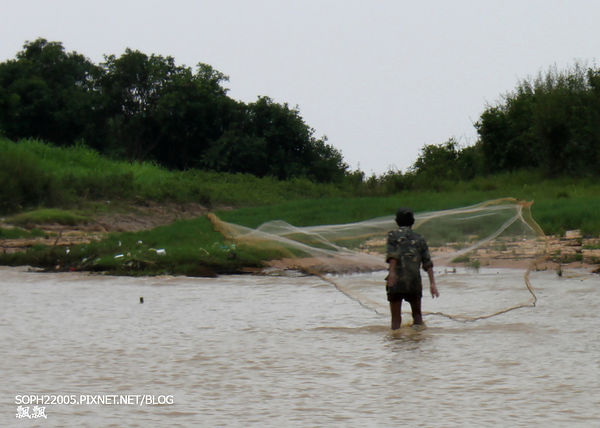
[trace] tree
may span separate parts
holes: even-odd
[[[97,81],[102,71],[79,53],[67,53],[60,42],[50,42],[40,38],[32,42],[26,42],[22,51],[17,54],[17,58],[0,64],[0,128],[7,137],[14,139],[29,137],[40,138],[61,145],[71,144],[76,140],[82,138],[99,125],[100,118],[94,108],[99,95]]]
[[[104,98],[103,110],[107,118],[108,132],[108,150],[114,154],[125,157],[131,160],[146,160],[159,143],[157,132],[157,124],[153,122],[152,117],[163,91],[171,82],[174,76],[183,71],[174,64],[173,58],[165,58],[153,55],[149,57],[144,53],[128,49],[118,58],[113,55],[105,56],[105,61],[102,65],[105,71],[101,81]]]
[[[306,175],[312,180],[320,182],[340,182],[348,172],[348,166],[343,159],[342,153],[332,145],[326,144],[327,139],[324,137],[320,139],[311,138],[307,160],[310,169]]]
[[[576,66],[570,70],[562,72],[552,69],[545,74],[520,83],[515,91],[505,96],[504,103],[489,107],[484,111],[476,125],[486,164],[491,171],[507,171],[525,168],[540,168],[549,175],[598,175],[600,171],[600,84],[599,71]]]
[[[439,180],[458,179],[457,163],[459,151],[457,142],[451,138],[445,143],[434,145],[435,144],[426,145],[421,149],[421,153],[411,168],[417,175],[426,176],[429,178]]]
[[[214,169],[218,165],[218,170],[233,171],[240,169],[258,176],[272,176],[282,180],[294,177],[306,177],[319,181],[334,181],[343,177],[347,168],[339,151],[325,143],[325,138],[319,139],[314,138],[314,130],[305,124],[297,108],[291,108],[286,104],[279,104],[267,97],[259,97],[256,102],[247,105],[241,109],[241,114],[228,131],[211,148],[206,159],[206,165]]]
[[[297,108],[273,102],[269,97],[259,97],[256,102],[247,104],[229,98],[223,84],[229,78],[206,63],[199,63],[195,69],[176,65],[173,58],[127,49],[121,56],[109,55],[98,67],[77,53],[66,53],[61,43],[40,39],[26,44],[15,60],[0,64],[0,130],[10,138],[36,137],[61,145],[74,144],[80,139],[105,154],[133,161],[151,160],[169,168],[207,168],[219,171],[251,173],[260,176],[272,176],[282,180],[294,177],[305,177],[320,181],[336,181],[343,177],[347,169],[340,152],[326,142],[326,138],[315,138],[313,129],[304,122]]]

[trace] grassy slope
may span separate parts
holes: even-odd
[[[8,213],[42,205],[48,207],[80,206],[87,201],[114,199],[143,200],[183,202],[194,202],[206,205],[231,205],[235,206],[260,205],[280,202],[293,198],[339,196],[344,193],[334,185],[312,183],[304,179],[281,182],[269,177],[261,178],[246,174],[229,174],[194,170],[182,171],[169,171],[150,163],[115,161],[102,156],[94,151],[84,147],[59,148],[33,140],[26,140],[15,143],[0,137],[0,212]]]
[[[198,171],[170,172],[151,164],[144,164],[110,161],[85,148],[58,149],[31,140],[16,144],[0,138],[0,152],[27,156],[31,165],[42,174],[42,178],[53,182],[59,195],[56,205],[65,207],[82,206],[81,201],[95,202],[94,198],[111,197],[189,202],[202,199],[206,202],[245,207],[216,213],[224,220],[253,228],[268,220],[281,219],[296,225],[335,224],[364,220],[393,213],[398,206],[409,206],[418,212],[459,207],[501,197],[511,197],[534,201],[533,216],[548,234],[561,234],[570,229],[580,229],[587,234],[600,236],[600,186],[593,181],[569,179],[545,180],[534,172],[524,172],[477,179],[467,183],[443,183],[444,192],[423,191],[406,192],[384,197],[346,197],[347,193],[331,185],[320,185],[301,180],[287,182],[236,174],[217,174]],[[108,271],[114,273],[175,273],[193,275],[240,271],[244,266],[257,266],[264,260],[278,255],[273,250],[259,254],[250,249],[235,247],[224,241],[220,234],[214,231],[209,221],[204,217],[142,232],[112,234],[103,241],[74,247],[67,252],[65,248],[33,247],[26,253],[0,256],[1,264],[31,264],[41,266]],[[86,222],[85,211],[41,210],[48,218],[79,219]]]
[[[581,229],[584,234],[600,236],[600,185],[584,182],[570,182],[566,184],[555,181],[540,181],[537,185],[521,184],[504,185],[502,189],[484,190],[474,190],[472,183],[459,185],[455,190],[441,193],[433,192],[404,192],[389,197],[331,198],[294,201],[264,207],[247,207],[232,211],[217,213],[223,220],[251,227],[256,227],[266,220],[281,219],[300,226],[323,224],[337,224],[363,220],[393,214],[398,206],[408,206],[419,212],[454,208],[503,197],[514,197],[518,199],[534,202],[532,209],[533,217],[548,235],[562,235],[566,230]],[[502,182],[502,176],[488,179]]]

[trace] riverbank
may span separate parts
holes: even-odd
[[[289,254],[279,248],[256,249],[236,244],[217,231],[207,217],[209,209],[201,204],[160,204],[149,202],[102,212],[94,216],[80,217],[80,222],[36,222],[38,212],[7,218],[14,223],[20,223],[20,227],[0,221],[0,231],[6,231],[0,238],[0,265],[30,265],[49,271],[87,271],[126,275],[182,274],[192,276],[211,276],[234,273],[257,273],[266,268],[284,269],[293,266],[309,271],[314,262],[308,259],[303,261],[289,259]],[[600,238],[585,236],[577,230],[567,232],[562,236],[547,236],[542,252],[539,242],[519,242],[452,260],[444,260],[445,247],[432,248],[433,255],[449,267],[492,267],[543,270],[555,270],[558,274],[567,269],[582,269],[600,274]],[[232,218],[245,218],[245,214],[224,207],[220,214]]]
[[[399,188],[386,186],[386,176],[366,179],[356,174],[339,183],[315,183],[305,179],[278,180],[274,178],[196,170],[170,171],[150,163],[128,162],[109,159],[83,146],[60,148],[37,141],[27,140],[16,143],[0,138],[0,158],[5,166],[0,177],[0,244],[0,264],[39,266],[49,270],[84,270],[130,275],[176,274],[189,275],[211,275],[252,271],[263,268],[268,261],[290,257],[281,246],[258,249],[236,244],[214,229],[206,214],[213,212],[226,222],[253,228],[272,220],[281,220],[298,227],[352,223],[392,214],[400,206],[407,206],[420,213],[463,207],[509,195],[522,201],[533,201],[531,215],[547,235],[554,236],[554,247],[547,252],[552,261],[566,264],[579,263],[600,265],[599,244],[596,238],[600,237],[600,184],[589,178],[561,177],[547,180],[539,171],[526,170],[475,178],[469,182],[438,181],[431,187]],[[572,229],[581,231],[576,246],[562,241]],[[464,259],[461,263],[475,267],[498,260]]]
[[[82,216],[80,222],[63,221],[70,218],[71,211],[53,210],[50,216],[45,215],[48,210],[39,210],[4,219],[0,229],[12,238],[0,239],[0,265],[29,265],[51,271],[88,271],[124,275],[152,275],[169,273],[196,276],[213,276],[220,273],[234,273],[240,271],[246,266],[257,266],[258,260],[244,259],[239,262],[226,253],[229,249],[222,236],[213,230],[205,216],[209,209],[199,204],[165,204],[146,203],[135,205],[115,207],[92,215]],[[39,217],[44,217],[44,221],[35,221]],[[15,226],[15,219],[19,226]]]
[[[23,234],[13,233],[14,239],[0,237],[0,253],[8,253],[21,252],[36,245],[69,247],[75,245],[88,243],[101,240],[111,233],[143,231],[170,224],[178,220],[190,219],[205,215],[209,212],[208,208],[202,204],[188,203],[184,204],[166,203],[159,204],[152,201],[148,201],[143,204],[130,206],[125,210],[119,209],[102,213],[89,217],[85,217],[82,221],[75,224],[49,220],[45,222],[39,222],[31,215],[9,217],[10,224],[5,221],[0,221],[0,230],[21,229]],[[39,231],[33,236],[25,232],[27,230],[34,230]]]

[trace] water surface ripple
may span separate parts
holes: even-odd
[[[600,347],[599,343],[600,277],[580,272],[560,278],[551,272],[532,273],[531,280],[539,300],[536,308],[522,309],[475,323],[462,323],[435,316],[426,317],[428,328],[419,332],[408,327],[391,334],[387,318],[365,309],[317,277],[227,276],[213,279],[178,277],[138,278],[28,272],[22,268],[0,268],[0,337],[2,342],[0,426],[93,426],[383,426],[472,427],[489,426],[592,426],[600,421]],[[520,273],[505,269],[451,274],[438,273],[441,299],[424,298],[424,310],[477,315],[527,300]],[[46,405],[47,420],[17,420],[16,394],[134,394],[173,395],[174,404],[150,406],[104,405]],[[354,291],[375,301],[385,310],[382,274],[367,274],[344,278]]]

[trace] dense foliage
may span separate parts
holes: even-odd
[[[15,59],[0,63],[0,132],[12,140],[33,137],[64,146],[84,143],[104,154],[125,160],[152,161],[172,169],[209,169],[217,171],[250,173],[259,177],[272,176],[281,179],[304,177],[317,181],[330,182],[342,179],[347,169],[340,152],[314,135],[314,130],[305,124],[298,110],[264,97],[248,104],[233,100],[222,85],[228,77],[206,64],[198,64],[195,71],[188,67],[176,65],[173,58],[147,54],[128,49],[119,57],[112,55],[105,57],[105,61],[97,66],[78,53],[65,51],[61,43],[38,39],[27,43]]]
[[[78,53],[65,51],[61,43],[39,39],[26,43],[15,59],[0,63],[0,133],[13,140],[33,137],[61,146],[84,145],[113,158],[130,161],[149,161],[172,170],[194,169],[247,174],[284,180],[300,178],[318,182],[335,183],[355,194],[385,195],[412,189],[445,190],[454,183],[492,174],[525,170],[539,171],[546,176],[597,177],[600,172],[600,70],[578,66],[562,72],[552,69],[536,78],[522,81],[499,102],[486,108],[475,125],[479,137],[475,145],[462,148],[454,138],[439,144],[426,144],[408,172],[390,171],[379,176],[366,177],[362,171],[349,171],[339,151],[322,138],[316,138],[313,130],[304,121],[297,108],[275,102],[268,97],[258,97],[255,102],[245,103],[230,98],[224,85],[228,77],[206,64],[200,63],[194,68],[176,65],[173,58],[147,54],[128,49],[120,56],[108,55],[102,64],[94,64]],[[31,170],[32,161],[26,156],[15,163],[5,158],[4,176],[10,176],[10,170]],[[53,194],[49,189],[36,189],[42,195]],[[22,183],[26,194],[30,187]]]
[[[487,108],[476,125],[480,138],[480,143],[485,159],[486,164],[491,171],[501,171],[532,167],[539,168],[551,175],[597,175],[600,171],[600,70],[586,69],[580,66],[576,66],[571,70],[560,72],[551,69],[546,75],[540,75],[535,79],[521,82],[513,93],[508,94],[505,98],[504,103]]]
[[[536,78],[520,82],[515,91],[506,95],[501,103],[486,108],[475,126],[480,137],[475,146],[460,149],[454,139],[439,145],[428,145],[423,148],[421,155],[413,166],[414,173],[428,179],[470,179],[476,176],[493,173],[532,169],[541,170],[546,176],[582,176],[597,177],[600,173],[600,70],[586,69],[578,65],[572,69],[562,72],[553,69]]]

